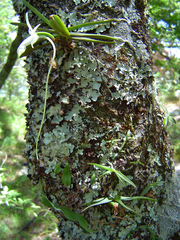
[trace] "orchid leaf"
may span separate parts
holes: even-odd
[[[84,37],[73,37],[71,38],[75,41],[81,41],[92,42],[96,43],[109,44],[113,44],[116,42],[114,41],[104,41],[96,39],[94,39],[86,37],[82,38]]]
[[[131,197],[127,197],[121,196],[121,200],[127,201],[136,200],[148,200],[156,202],[157,200],[152,198],[139,196]]]
[[[102,168],[111,172],[114,172],[114,168],[113,170],[112,168],[101,165],[94,163],[88,163],[89,165],[93,165],[97,167]]]
[[[97,178],[99,179],[106,175],[111,173],[111,171],[107,171],[105,172],[101,175]]]
[[[102,198],[95,200],[87,204],[91,204],[89,206],[84,209],[83,210],[82,212],[92,207],[97,206],[102,204],[106,204],[111,202],[114,200],[107,198]]]
[[[134,211],[134,210],[130,208],[121,201],[120,199],[116,199],[116,203],[117,201],[121,206],[130,211],[139,216],[141,216],[139,214]]]
[[[108,174],[114,172],[118,178],[122,183],[124,185],[126,184],[123,182],[126,182],[130,184],[131,185],[136,188],[136,185],[127,177],[122,173],[121,172],[109,167],[93,163],[89,163],[87,164],[93,165],[100,168],[107,170],[106,172],[102,174],[99,178],[100,178],[106,174]]]
[[[71,39],[71,36],[67,28],[63,22],[60,18],[59,16],[55,15],[51,15],[50,17],[49,24],[56,32],[58,34],[61,36],[62,36],[68,39]]]
[[[127,177],[122,173],[120,171],[116,171],[115,169],[115,173],[121,182],[124,184],[123,181],[124,181],[128,183],[134,187],[136,188],[136,185]]]
[[[70,27],[68,27],[68,30],[71,31],[79,29],[83,27],[89,26],[92,25],[105,24],[109,22],[114,22],[112,21],[116,22],[120,20],[117,19],[109,19],[105,20],[92,22],[88,22],[80,24]]]
[[[89,232],[93,232],[93,230],[89,228],[88,229],[88,224],[85,218],[79,214],[74,212],[67,207],[61,207],[55,204],[54,204],[48,200],[48,198],[43,195],[42,196],[42,200],[41,200],[44,205],[48,207],[53,208],[57,210],[61,210],[59,211],[63,212],[64,216],[68,219],[75,222],[78,222],[81,227],[86,231]]]
[[[85,37],[93,39],[99,39],[106,40],[110,41],[117,40],[117,38],[101,34],[97,34],[83,33],[74,32],[70,32],[70,34],[72,38],[75,37],[83,37],[81,38]]]
[[[154,202],[158,200],[146,197],[137,196],[133,197],[122,197],[124,196],[117,197],[117,196],[114,198],[103,198],[97,199],[87,204],[90,206],[88,206],[84,209],[82,210],[84,211],[90,208],[91,207],[97,206],[102,204],[113,203],[117,203],[121,205],[123,207],[139,216],[139,214],[134,211],[134,210],[130,208],[121,201],[125,201],[140,200],[147,200],[154,201]]]

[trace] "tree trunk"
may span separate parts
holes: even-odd
[[[79,226],[79,222],[70,221],[57,209],[52,209],[59,221],[59,234],[62,239],[129,239],[150,239],[159,237],[163,239],[178,239],[180,226],[180,215],[178,185],[174,171],[171,145],[163,124],[164,115],[158,104],[153,84],[154,80],[151,67],[151,50],[147,19],[144,0],[81,1],[76,0],[60,1],[32,1],[30,3],[44,15],[48,18],[52,14],[58,14],[68,26],[90,21],[112,18],[124,20],[103,25],[89,27],[89,32],[101,33],[122,38],[124,40],[113,45],[107,45],[84,42],[77,42],[73,50],[65,49],[57,45],[58,51],[56,59],[59,65],[51,74],[49,83],[46,116],[39,142],[38,149],[39,160],[36,159],[35,145],[43,113],[46,78],[50,55],[51,47],[46,48],[32,52],[28,57],[26,67],[28,74],[28,82],[30,86],[26,118],[27,122],[26,145],[26,151],[25,155],[29,166],[29,177],[36,184],[40,179],[44,193],[52,203],[62,207],[67,207],[85,218],[93,232],[86,232]],[[157,199],[156,203],[146,200],[121,201],[138,214],[137,215],[120,204],[103,204],[92,207],[82,212],[89,202],[101,198],[112,199],[122,196],[130,197],[140,196],[143,191],[147,190],[145,196]],[[123,185],[114,172],[105,174],[100,179],[99,177],[106,170],[87,164],[94,163],[110,167],[121,172],[135,184],[136,188],[127,183]],[[62,170],[68,162],[72,177],[70,186],[66,186],[62,181],[63,172],[57,173],[54,169],[59,162]],[[14,1],[14,6],[23,21],[25,12],[30,10],[23,8]],[[30,17],[30,22],[34,27],[39,23],[39,19],[32,13]]]

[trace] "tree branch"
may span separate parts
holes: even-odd
[[[13,42],[12,43],[10,49],[9,55],[7,61],[3,67],[0,73],[0,89],[1,89],[10,73],[15,63],[18,56],[17,55],[17,49],[22,41],[23,40],[22,35],[22,27],[18,27],[17,35]]]

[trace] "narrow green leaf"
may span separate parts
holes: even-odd
[[[91,204],[89,206],[84,209],[83,210],[82,212],[88,209],[89,208],[94,207],[92,206],[97,206],[102,204],[106,204],[111,202],[114,200],[107,198],[99,198],[101,199],[97,199],[87,204]]]
[[[119,150],[119,152],[122,152],[122,150],[128,139],[130,134],[130,130],[129,129],[125,137],[124,141],[121,146]]]
[[[170,116],[171,122],[174,124],[178,123],[177,122],[174,117]]]
[[[113,44],[116,42],[114,41],[103,41],[95,39],[83,37],[73,37],[71,38],[75,41],[81,41],[92,42],[104,44]]]
[[[116,171],[115,169],[115,173],[121,182],[122,182],[124,185],[123,180],[131,185],[136,188],[136,185],[128,178],[122,173],[120,171]]]
[[[139,216],[141,216],[139,214],[134,211],[134,210],[130,208],[126,205],[119,199],[116,199],[116,200],[121,206],[134,213]]]
[[[136,229],[131,231],[127,236],[128,237],[130,237],[133,232],[135,232],[139,229],[146,229],[144,230],[148,229],[152,236],[151,235],[151,240],[162,240],[162,238],[159,238],[157,234],[157,233],[154,232],[149,226],[145,225],[140,225],[142,226],[138,226]]]
[[[103,176],[109,174],[113,172],[111,171],[106,171],[106,172],[99,176],[98,179],[102,178]]]
[[[119,152],[122,152],[122,150],[124,146],[129,138],[130,132],[131,132],[129,129],[128,131],[121,146],[119,150]],[[114,139],[106,141],[108,143],[113,142],[117,142],[122,140],[120,139]],[[116,37],[114,40],[118,40]]]
[[[92,25],[107,24],[105,23],[116,21],[116,22],[120,20],[117,19],[109,19],[105,20],[92,22],[89,22],[80,24],[70,27],[68,27],[68,30],[71,31],[84,27]]]
[[[71,177],[70,168],[68,162],[66,162],[66,164],[63,170],[62,181],[63,184],[66,185],[71,185]]]
[[[164,127],[167,128],[167,127],[173,125],[171,124],[176,124],[176,120],[171,116],[168,116],[164,118],[163,123]]]
[[[141,196],[143,196],[151,189],[151,185],[150,184],[146,186],[143,190],[141,194]]]
[[[54,40],[54,36],[51,34],[47,32],[36,32],[38,36],[42,37],[40,36],[47,37],[48,37],[52,39],[53,40]]]
[[[28,28],[27,24],[26,23],[12,22],[10,24],[17,26],[27,27]]]
[[[22,0],[23,3],[32,11],[38,16],[48,25],[49,25],[49,20],[45,17],[35,8],[25,0]]]
[[[42,194],[41,201],[45,206],[52,208],[51,207],[55,208],[54,207],[54,206],[48,199],[48,198],[43,195]]]
[[[113,170],[112,168],[101,165],[94,163],[88,163],[89,165],[93,165],[97,167],[102,168],[111,172],[114,172],[114,168]]]
[[[105,40],[110,41],[110,40],[112,41],[117,39],[116,37],[112,37],[107,35],[99,34],[82,33],[75,32],[70,32],[71,37],[80,37],[78,38],[82,37],[82,38],[84,37],[93,39],[94,37],[94,39]]]
[[[93,163],[89,163],[87,164],[93,165],[97,167],[102,168],[108,171],[106,172],[99,177],[99,178],[105,175],[106,174],[113,172],[115,173],[118,178],[122,183],[124,185],[125,185],[124,181],[128,183],[136,188],[136,185],[128,178],[122,173],[119,171],[112,169],[112,168],[97,164]]]
[[[139,196],[131,197],[125,197],[121,196],[121,200],[127,201],[134,200],[148,200],[156,202],[158,200],[151,198]]]

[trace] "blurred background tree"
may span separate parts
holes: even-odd
[[[2,223],[0,227],[0,239],[57,239],[55,218],[41,204],[37,187],[32,187],[26,177],[26,163],[24,158],[22,157],[25,145],[24,139],[25,131],[25,122],[23,114],[26,112],[25,105],[27,100],[28,88],[26,80],[26,75],[22,61],[18,59],[7,79],[3,81],[1,76],[0,78],[0,171],[0,220]],[[167,119],[166,123],[175,149],[175,161],[180,163],[180,97],[180,59],[178,55],[180,55],[180,2],[177,0],[149,0],[148,10],[150,18],[150,28],[152,43],[154,66],[153,65],[157,91],[162,107],[167,115]],[[9,23],[14,21],[15,12],[14,12],[11,1],[7,0],[2,0],[0,4],[0,76],[9,54],[12,43],[15,38],[17,29]],[[21,229],[28,224],[35,215],[36,221],[32,222],[28,230],[27,226],[22,232]],[[176,125],[172,117],[177,121]],[[39,211],[44,213],[38,215]],[[33,226],[33,232],[31,226]]]
[[[26,80],[26,73],[23,67],[23,61],[18,59],[11,72],[8,77],[4,84],[4,75],[2,76],[1,74],[7,61],[8,56],[11,46],[12,42],[16,35],[16,28],[12,25],[10,23],[15,15],[15,11],[13,9],[12,3],[7,0],[3,0],[0,6],[0,24],[1,28],[0,35],[0,84],[0,89],[1,87],[0,94],[0,144],[1,150],[6,148],[10,149],[11,145],[14,147],[14,143],[21,142],[24,148],[25,122],[23,116],[24,111],[25,113],[25,103],[27,96],[28,86]]]
[[[150,17],[150,31],[151,35],[154,65],[153,67],[157,90],[162,107],[167,115],[171,116],[168,120],[167,124],[168,130],[173,144],[175,149],[175,154],[174,158],[176,162],[180,162],[180,99],[180,2],[177,0],[150,0],[148,9]],[[174,124],[173,117],[178,123]]]

